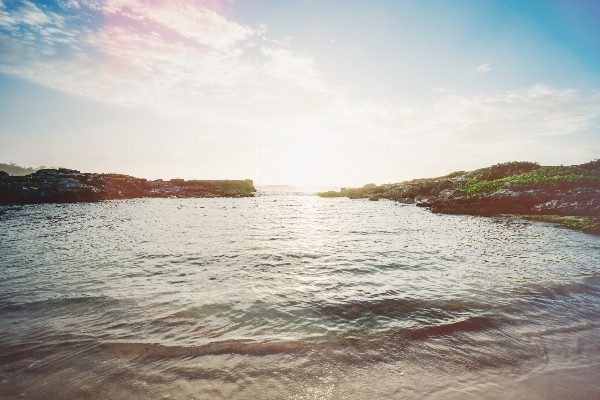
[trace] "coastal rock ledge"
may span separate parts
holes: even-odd
[[[12,203],[17,204],[82,202],[93,202],[105,200],[141,198],[145,197],[164,198],[175,197],[179,198],[202,197],[252,197],[256,191],[251,180],[194,180],[172,179],[168,181],[159,180],[150,180],[119,174],[82,173],[76,170],[61,168],[57,169],[42,169],[28,175],[20,176],[10,176],[5,172],[0,171],[0,204]]]
[[[559,223],[564,226],[592,233],[600,233],[600,160],[595,160],[584,164],[567,166],[541,166],[537,163],[529,162],[511,162],[498,164],[472,171],[457,171],[441,177],[418,179],[392,184],[376,185],[371,183],[359,188],[343,188],[338,192],[333,191],[317,193],[321,197],[343,197],[374,200],[386,199],[429,209],[432,213],[459,214],[484,216],[517,215],[527,219]]]

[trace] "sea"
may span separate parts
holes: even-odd
[[[253,198],[190,198],[117,200],[94,203],[0,206],[0,399],[563,399],[600,399],[600,237],[514,217],[485,217],[433,214],[425,209],[386,200],[376,201],[316,197],[317,188],[261,188]]]

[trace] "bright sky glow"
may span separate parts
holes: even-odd
[[[549,164],[574,164],[600,157],[600,3],[596,1],[364,1],[83,0],[29,1],[0,0],[0,162],[14,161],[23,166],[58,165],[90,172],[120,172],[147,178],[255,179],[256,184],[288,184],[330,186],[393,182],[475,168],[506,161],[526,160]]]

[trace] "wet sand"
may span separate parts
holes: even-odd
[[[591,357],[587,354],[577,358],[564,359],[558,354],[547,354],[518,366],[495,368],[481,368],[477,366],[442,362],[434,365],[429,361],[407,360],[390,363],[362,363],[300,358],[291,354],[256,357],[231,355],[161,359],[122,358],[83,350],[66,365],[58,367],[39,363],[3,371],[0,399],[24,398],[39,399],[57,398],[66,399],[148,399],[152,398],[203,399],[225,398],[238,399],[363,399],[367,398],[396,399],[596,399],[600,394],[597,378],[600,374],[600,357]]]

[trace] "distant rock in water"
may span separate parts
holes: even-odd
[[[196,197],[252,197],[256,191],[251,180],[195,180],[173,179],[169,181],[157,180],[151,181],[126,175],[114,174],[81,173],[75,170],[61,168],[59,169],[42,169],[28,175],[20,176],[10,176],[5,172],[0,171],[0,203],[32,204],[37,203],[68,202],[92,202],[104,200],[139,198],[146,197],[156,197],[160,198],[175,197],[183,198]]]
[[[4,172],[8,174],[8,175],[17,176],[27,175],[35,172],[39,169],[46,168],[42,166],[37,168],[33,168],[29,167],[28,168],[19,166],[12,162],[8,164],[4,163],[0,163],[0,176]]]

